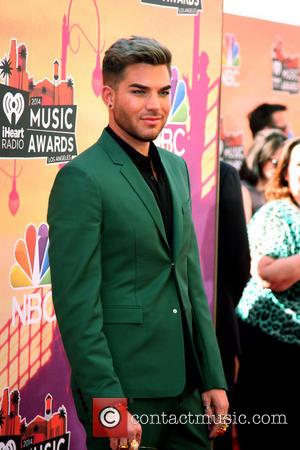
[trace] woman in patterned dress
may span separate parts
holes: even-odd
[[[248,416],[240,419],[246,423],[237,425],[241,450],[277,449],[284,450],[298,448],[299,440],[298,425],[300,414],[300,372],[299,368],[300,364],[300,137],[286,142],[282,151],[281,157],[273,179],[266,190],[267,203],[254,215],[248,226],[248,231],[252,262],[251,278],[246,287],[237,308],[240,324],[242,352],[237,390],[237,412]]]

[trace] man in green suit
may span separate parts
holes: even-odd
[[[127,438],[160,450],[200,450],[210,448],[209,437],[213,438],[224,431],[224,426],[217,423],[208,430],[206,424],[193,423],[141,425],[132,419],[132,414],[201,414],[205,412],[224,418],[228,407],[225,381],[218,348],[202,283],[196,238],[192,221],[188,171],[184,160],[154,145],[153,141],[166,123],[170,107],[170,75],[171,55],[168,49],[152,39],[134,37],[118,40],[107,50],[103,62],[103,100],[109,110],[109,125],[103,132],[97,143],[69,163],[58,173],[50,196],[48,218],[50,229],[50,259],[55,310],[65,348],[72,370],[71,385],[78,415],[86,430],[88,449],[126,448]],[[92,398],[128,398],[128,435],[109,439],[92,437]]]

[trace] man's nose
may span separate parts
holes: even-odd
[[[147,100],[146,107],[148,110],[152,110],[155,111],[160,110],[161,106],[160,101],[160,97],[156,94],[150,94]]]

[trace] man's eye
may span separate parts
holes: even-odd
[[[170,92],[169,90],[165,91],[162,91],[160,95],[163,96],[169,96]]]
[[[136,89],[132,91],[133,94],[142,95],[146,92],[145,91],[138,89]]]

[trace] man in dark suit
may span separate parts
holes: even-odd
[[[240,350],[238,323],[235,309],[241,297],[244,288],[250,276],[250,255],[241,189],[241,185],[238,173],[232,166],[221,161],[220,166],[219,201],[218,249],[217,305],[216,328],[218,341],[228,388],[229,404],[233,403],[234,384],[237,373]],[[214,445],[214,450],[232,450],[231,434],[228,433],[222,437],[218,438]]]
[[[141,425],[133,422],[131,414],[172,413],[179,417],[182,413],[201,414],[206,407],[209,414],[213,412],[224,418],[228,408],[226,385],[217,344],[201,279],[197,243],[192,221],[188,173],[184,160],[155,146],[153,142],[165,124],[170,108],[170,51],[154,40],[135,37],[116,41],[106,52],[103,63],[104,87],[102,97],[109,111],[109,125],[103,132],[98,142],[65,166],[58,174],[50,196],[48,218],[50,229],[50,259],[53,289],[53,300],[62,337],[72,370],[71,384],[78,415],[86,429],[88,449],[108,449],[109,441],[92,437],[92,398],[128,398],[128,435],[110,439],[110,447],[127,446],[127,439],[141,441],[145,445],[161,449],[197,450],[210,448],[206,424],[187,423],[178,425]],[[211,438],[224,431],[223,424],[214,423],[210,431]]]

